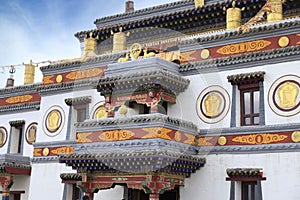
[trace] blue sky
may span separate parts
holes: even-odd
[[[2,66],[12,65],[24,63],[28,63],[31,58],[35,62],[47,60],[53,60],[80,57],[80,49],[78,40],[74,36],[75,33],[83,30],[88,30],[96,28],[93,22],[98,18],[108,16],[124,12],[125,0],[32,0],[1,0],[0,7],[0,88],[4,88],[7,78],[9,77],[7,68],[3,68]],[[135,0],[135,9],[139,9],[171,2],[178,0]],[[15,76],[17,86],[23,84],[23,67],[18,67]],[[42,78],[37,78],[36,82],[40,82]]]

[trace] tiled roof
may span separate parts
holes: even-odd
[[[173,73],[162,70],[158,70],[154,71],[138,72],[135,73],[123,75],[118,75],[110,77],[106,77],[100,78],[98,86],[98,91],[106,90],[108,88],[114,88],[114,90],[122,90],[126,88],[138,88],[143,85],[153,84],[160,85],[164,88],[168,89],[175,93],[183,92],[187,87],[188,86],[190,81],[187,79]]]
[[[61,163],[66,163],[67,166],[71,166],[75,169],[79,170],[80,172],[85,171],[105,171],[109,172],[116,171],[125,171],[133,173],[143,173],[159,171],[162,172],[167,172],[177,174],[184,174],[187,176],[204,166],[206,160],[197,156],[181,153],[164,150],[145,150],[141,151],[134,150],[130,151],[109,152],[101,153],[88,153],[78,154],[60,155],[59,159]]]

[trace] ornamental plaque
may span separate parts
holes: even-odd
[[[216,123],[222,120],[227,114],[229,110],[230,104],[229,96],[226,90],[223,88],[219,86],[209,86],[201,92],[197,100],[196,105],[196,110],[198,115],[200,119],[206,123],[213,124],[211,123]]]
[[[46,134],[47,135],[52,137],[58,135],[61,131],[64,125],[65,118],[63,109],[61,107],[57,106],[53,106],[45,113],[43,121],[43,128]]]
[[[299,113],[300,111],[300,77],[299,77],[295,75],[287,75],[281,77],[274,82],[270,88],[268,96],[268,102],[271,109],[278,115],[286,117],[295,115]]]

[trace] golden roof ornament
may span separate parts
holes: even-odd
[[[85,36],[84,41],[84,60],[88,57],[92,56],[96,56],[97,44],[98,36],[97,34],[97,37],[93,38],[93,33],[92,31],[90,32]]]
[[[120,52],[126,50],[126,37],[129,37],[130,36],[130,32],[129,31],[126,35],[123,31],[123,28],[121,27],[119,27],[119,32],[114,33],[111,29],[111,35],[113,35],[113,52]]]
[[[33,63],[31,59],[29,64],[24,64],[23,62],[23,65],[25,65],[24,78],[24,84],[30,84],[34,83],[35,73],[35,67],[39,66],[37,65],[33,65]]]
[[[202,7],[204,6],[205,2],[204,0],[194,0],[195,8]]]
[[[249,27],[256,24],[264,19],[263,15],[266,13],[267,13],[267,21],[269,22],[273,22],[278,21],[282,19],[282,4],[286,1],[284,0],[268,0],[265,5],[261,8],[259,12],[247,22],[243,25],[237,28],[238,33],[239,32],[243,32],[244,33],[249,32]]]
[[[241,16],[241,12],[245,10],[245,8],[240,8],[236,7],[236,1],[233,1],[232,4],[232,8],[226,9],[226,7],[223,8],[224,11],[226,11],[226,26],[227,30],[230,30],[238,28],[240,26],[241,26],[242,17]]]

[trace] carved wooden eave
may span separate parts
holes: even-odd
[[[263,172],[261,168],[230,168],[226,170],[228,177],[225,179],[228,181],[257,181],[266,180],[266,177],[263,177]]]

